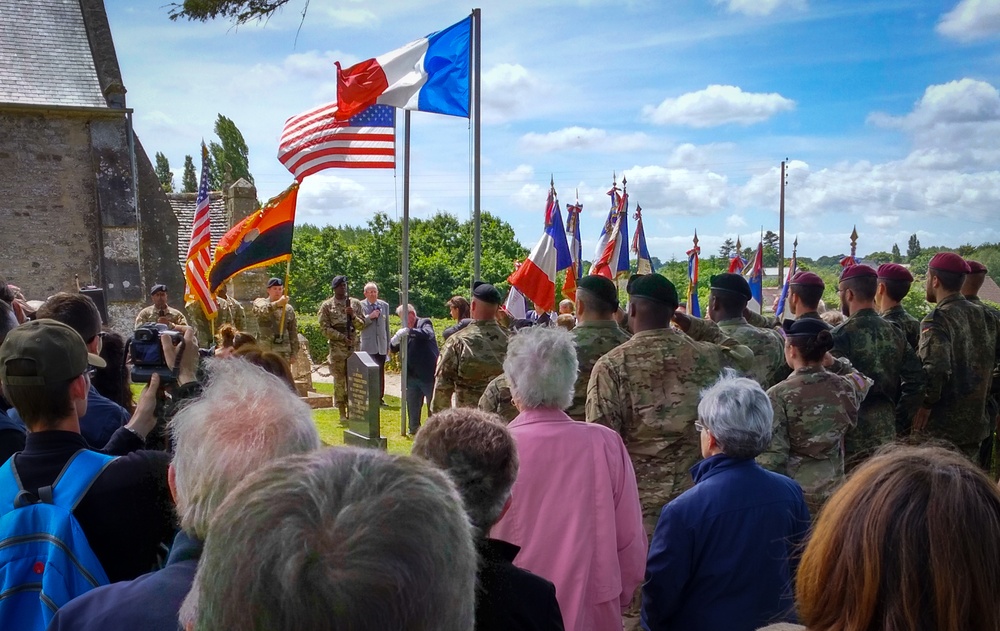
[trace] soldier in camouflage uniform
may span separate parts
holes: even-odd
[[[489,383],[479,400],[478,408],[483,411],[499,415],[508,424],[518,416],[519,410],[514,406],[509,384],[505,375],[501,373]]]
[[[621,328],[615,318],[618,307],[618,296],[617,289],[611,280],[598,275],[589,275],[581,278],[577,291],[576,309],[578,321],[577,325],[571,332],[575,340],[579,367],[572,405],[566,410],[567,415],[578,421],[585,421],[587,393],[591,372],[598,359],[614,348],[627,341],[631,336]]]
[[[848,471],[852,470],[880,447],[894,440],[898,431],[905,433],[909,421],[922,400],[925,379],[920,361],[908,344],[901,328],[879,316],[873,307],[877,286],[877,272],[868,265],[855,265],[844,269],[838,288],[842,307],[849,316],[848,320],[833,330],[834,347],[831,353],[837,357],[846,357],[858,371],[875,382],[861,406],[856,427],[848,431],[845,445]]]
[[[152,287],[150,294],[153,304],[141,310],[136,317],[135,324],[136,329],[141,325],[155,323],[165,324],[172,328],[176,325],[188,326],[188,322],[181,311],[168,306],[167,301],[167,286],[162,284],[157,284]]]
[[[506,356],[507,335],[496,322],[495,316],[501,302],[500,292],[490,283],[478,282],[474,287],[471,313],[473,322],[449,338],[441,351],[435,375],[436,380],[431,408],[433,413],[451,407],[453,393],[456,398],[456,407],[476,407],[490,382],[503,372],[503,362]]]
[[[189,301],[185,306],[188,323],[195,328],[198,340],[203,347],[208,347],[219,340],[213,338],[212,332],[214,329],[216,337],[221,328],[228,323],[238,331],[242,331],[244,326],[244,310],[238,301],[227,297],[227,287],[224,283],[218,288],[215,299],[218,309],[214,324],[210,323],[197,301]]]
[[[936,303],[936,308],[922,320],[918,352],[928,379],[923,402],[913,421],[913,429],[917,432],[926,430],[931,436],[951,441],[972,461],[978,461],[980,445],[989,433],[985,417],[986,400],[990,393],[992,373],[1000,357],[1000,336],[985,310],[966,299],[961,293],[963,282],[970,269],[963,259],[954,253],[943,252],[934,256],[929,263],[926,291],[928,302]]]
[[[273,352],[283,357],[291,366],[298,351],[299,343],[295,310],[288,303],[288,296],[284,294],[284,286],[281,278],[271,278],[267,285],[267,297],[255,299],[253,303],[253,314],[257,319],[259,330],[257,345],[263,350]]]
[[[979,464],[984,470],[990,470],[992,462],[994,438],[994,433],[1000,421],[1000,363],[994,370],[991,393],[986,402],[986,421],[989,434],[981,446]],[[978,293],[984,283],[988,269],[980,262],[968,260],[970,271],[963,284],[962,293],[968,301],[981,306],[993,320],[1000,337],[1000,310],[983,302],[979,297]]]
[[[784,352],[789,365],[795,369],[787,379],[769,389],[767,393],[774,411],[772,446],[757,458],[758,463],[771,470],[793,478],[802,488],[813,517],[845,477],[844,435],[857,421],[859,408],[873,381],[853,370],[842,376],[826,370],[824,364],[833,343],[829,325],[820,320],[805,319],[788,323]]]
[[[332,278],[331,285],[334,296],[326,300],[321,306],[318,313],[318,323],[323,334],[328,340],[329,351],[328,361],[334,380],[334,401],[337,406],[342,420],[348,418],[347,400],[347,361],[351,354],[357,350],[359,337],[358,333],[365,325],[362,317],[363,309],[360,301],[348,296],[348,277],[341,275]]]
[[[876,307],[883,318],[894,323],[902,329],[909,345],[916,351],[918,345],[920,329],[920,321],[908,313],[903,307],[901,302],[909,292],[913,279],[912,274],[904,266],[894,263],[881,264],[877,270],[877,289],[875,299]]]
[[[731,367],[744,372],[752,367],[753,355],[750,349],[727,337],[712,322],[674,313],[678,305],[677,293],[672,283],[660,274],[636,277],[630,288],[629,320],[634,334],[632,338],[601,357],[594,366],[588,388],[586,421],[605,425],[620,433],[631,457],[636,473],[646,527],[651,534],[663,506],[693,485],[689,470],[701,457],[699,436],[694,427],[701,389],[715,382],[724,368]],[[686,332],[670,328],[671,318]]]
[[[743,314],[752,295],[748,281],[740,274],[726,273],[712,276],[710,280],[711,290],[708,307],[708,315],[719,327],[723,333],[751,349],[754,354],[753,368],[747,375],[758,382],[765,390],[786,377],[790,372],[784,357],[784,341],[780,334],[773,329],[756,327],[748,323]]]

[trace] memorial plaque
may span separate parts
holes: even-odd
[[[347,359],[347,388],[349,417],[348,428],[344,433],[345,445],[387,449],[387,440],[380,435],[380,367],[367,352],[355,352]]]

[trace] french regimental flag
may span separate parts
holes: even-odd
[[[469,117],[470,91],[470,44],[472,16],[393,51],[342,69],[337,61],[338,90],[336,119],[344,121],[376,103],[404,109],[465,117]]]
[[[508,278],[509,283],[534,303],[536,313],[553,312],[555,305],[556,272],[572,267],[572,260],[554,186],[550,190],[546,208],[545,231],[525,262],[518,267]]]

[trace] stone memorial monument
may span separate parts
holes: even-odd
[[[387,440],[380,435],[380,375],[379,366],[366,352],[355,352],[347,360],[347,384],[349,417],[348,428],[344,433],[345,445],[387,449]]]

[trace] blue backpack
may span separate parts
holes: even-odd
[[[92,484],[114,458],[82,448],[72,456],[52,485],[39,489],[37,496],[23,489],[12,456],[0,468],[0,620],[4,629],[23,631],[37,630],[44,631],[58,608],[80,595],[110,581],[90,546],[82,529],[72,513]]]

